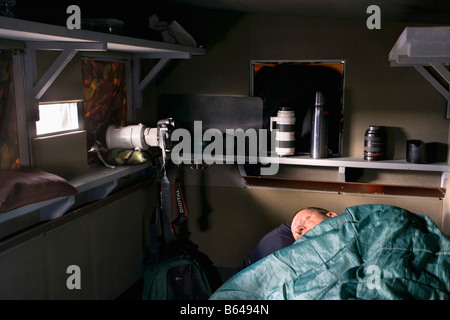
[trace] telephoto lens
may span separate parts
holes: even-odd
[[[295,116],[295,112],[289,108],[285,107],[282,107],[278,110],[277,117],[271,117],[270,122],[270,127],[272,131],[273,126],[273,122],[276,122],[276,128],[277,130],[275,138],[276,142],[275,151],[278,155],[282,156],[295,155],[295,124],[296,120]]]

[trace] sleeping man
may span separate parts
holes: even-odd
[[[250,253],[245,256],[237,270],[241,270],[261,259],[279,250],[292,244],[310,230],[327,218],[337,216],[337,214],[321,208],[315,207],[307,207],[297,212],[294,216],[291,222],[282,224],[264,236]]]
[[[269,255],[237,273],[223,284],[209,299],[216,300],[395,300],[399,299],[408,300],[450,300],[450,241],[427,215],[413,213],[400,207],[381,204],[366,204],[346,208],[343,213],[330,219],[325,218],[334,214],[319,216],[309,208],[293,218],[291,238],[299,237],[297,241]]]

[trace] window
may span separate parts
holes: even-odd
[[[263,107],[264,127],[269,128],[270,117],[275,117],[280,106],[292,109],[295,113],[296,120],[295,125],[295,153],[300,155],[309,153],[311,140],[311,124],[313,107],[315,103],[316,92],[320,91],[324,94],[328,119],[328,141],[327,146],[332,155],[341,155],[342,151],[344,100],[344,77],[345,61],[337,60],[299,61],[282,60],[278,61],[260,60],[251,60],[250,95],[263,98]]]
[[[82,117],[79,116],[79,102],[67,102],[65,103],[43,103],[39,104],[40,120],[36,122],[36,131],[37,135],[43,135],[47,134],[81,129],[82,127],[80,122]]]

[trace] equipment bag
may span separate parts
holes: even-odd
[[[211,294],[211,289],[205,273],[197,264],[193,258],[189,256],[181,256],[163,261],[158,264],[150,265],[145,271],[143,288],[144,286],[143,297],[144,300],[207,300]]]

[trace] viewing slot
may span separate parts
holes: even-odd
[[[326,140],[326,156],[342,156],[343,119],[344,109],[343,103],[344,99],[344,85],[345,61],[338,60],[297,61],[285,60],[251,60],[250,65],[250,95],[263,98],[263,128],[270,128],[270,118],[275,117],[281,108],[294,111],[296,120],[295,125],[295,151],[293,155],[311,154],[311,146],[312,122],[316,103],[316,97],[318,93],[323,97],[321,101],[324,112],[328,120],[325,130],[327,134]]]

